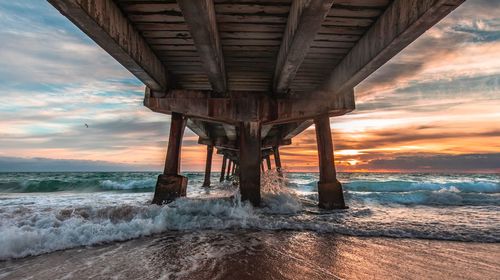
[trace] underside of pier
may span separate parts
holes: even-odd
[[[318,184],[319,206],[326,209],[345,208],[342,187],[336,177],[329,118],[346,114],[355,108],[354,87],[463,2],[464,0],[243,0],[149,0],[47,0],[57,9],[146,85],[144,104],[154,112],[169,114],[172,118],[164,173],[158,179],[153,202],[160,204],[186,195],[187,178],[181,175],[179,170],[182,138],[186,126],[200,137],[198,143],[207,146],[205,187],[209,187],[213,149],[223,156],[220,181],[238,177],[242,199],[251,201],[255,206],[260,204],[260,175],[264,169],[263,161],[271,168],[270,156],[274,156],[276,169],[281,170],[279,147],[291,144],[291,139],[315,123],[317,140],[320,177]]]

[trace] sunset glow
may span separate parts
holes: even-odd
[[[468,1],[373,74],[355,89],[357,110],[347,115],[331,119],[337,167],[338,171],[425,171],[500,172],[500,23],[498,2]],[[168,136],[169,116],[154,113],[142,106],[144,86],[112,58],[45,2],[29,2],[21,3],[2,3],[0,11],[0,41],[0,157],[6,161],[38,158],[53,159],[104,161],[138,170],[161,170],[164,162]],[[288,171],[317,171],[317,155],[315,134],[314,125],[294,139],[292,145],[281,148],[283,164]],[[197,144],[198,137],[187,129],[182,152],[182,170],[204,170],[206,147]],[[218,171],[221,156],[215,155],[213,167]]]

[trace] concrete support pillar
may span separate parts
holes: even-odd
[[[226,180],[230,180],[229,179],[231,175],[232,161],[232,160],[229,159],[228,162],[228,166],[227,171]]]
[[[239,159],[240,173],[240,191],[242,200],[249,200],[254,206],[258,206],[261,200],[260,189],[260,167],[262,159],[261,154],[261,122],[242,122],[240,125],[240,155]]]
[[[167,203],[172,201],[176,198],[182,196],[186,196],[187,177],[179,175],[180,168],[181,152],[182,141],[187,119],[182,114],[176,113],[172,113],[169,139],[166,158],[164,172],[158,176],[154,197],[152,203],[159,204]]]
[[[212,160],[213,150],[213,146],[211,145],[207,145],[207,154],[206,161],[205,176],[204,180],[203,187],[210,187],[211,169]]]
[[[264,164],[264,160],[261,161],[261,167],[260,165],[261,169],[261,172],[264,173],[265,171]]]
[[[343,195],[342,186],[336,177],[336,172],[334,162],[333,144],[332,139],[329,119],[329,115],[323,115],[315,118],[314,121],[316,129],[316,133],[318,152],[320,175],[320,179],[318,183],[319,201],[319,207],[326,209],[342,209],[346,208]]]
[[[223,182],[225,178],[226,167],[227,161],[228,160],[226,156],[224,155],[223,157],[221,169],[220,182]]]
[[[279,146],[275,146],[274,148],[273,146],[273,150],[275,162],[275,166],[278,173],[281,177],[283,175],[281,169],[282,169],[280,155],[279,150]]]
[[[265,158],[268,170],[271,170],[272,169],[270,157],[269,155],[266,155]]]
[[[238,164],[234,163],[233,164],[231,172],[231,176],[232,174],[234,176],[236,168],[236,165]]]

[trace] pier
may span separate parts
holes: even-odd
[[[277,171],[281,172],[280,147],[292,144],[293,138],[314,124],[316,132],[320,175],[318,185],[319,207],[327,209],[341,209],[346,207],[341,184],[336,175],[330,118],[343,115],[355,109],[354,87],[461,4],[464,0],[255,0],[248,1],[212,0],[143,1],[137,0],[47,0],[58,10],[146,85],[144,105],[155,112],[172,115],[164,172],[158,178],[153,203],[161,204],[186,195],[187,177],[180,175],[180,167],[182,139],[186,127],[199,136],[198,143],[207,147],[205,186],[209,188],[213,151],[223,156],[220,181],[237,176],[242,199],[257,205],[261,203],[260,182],[261,173],[272,167],[271,156]]]

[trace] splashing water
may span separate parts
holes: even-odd
[[[317,173],[285,173],[283,179],[276,171],[267,171],[261,178],[262,207],[254,208],[247,202],[240,202],[238,188],[231,183],[216,184],[210,189],[202,188],[203,173],[189,173],[188,197],[179,199],[162,207],[150,204],[156,173],[0,173],[0,259],[35,255],[78,246],[84,246],[124,240],[175,230],[183,231],[244,229],[261,230],[288,230],[328,232],[360,236],[379,236],[487,242],[500,242],[500,191],[498,175],[374,174],[341,174],[349,210],[335,211],[326,211],[317,209]],[[213,183],[219,174],[213,174]]]

